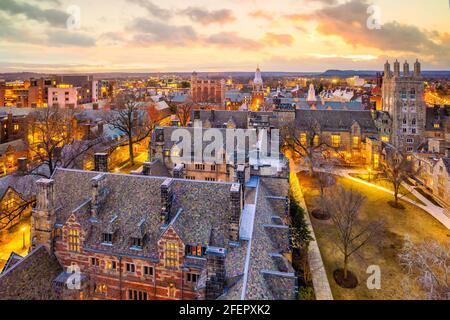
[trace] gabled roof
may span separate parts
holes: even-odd
[[[5,272],[23,259],[23,257],[19,255],[12,251],[6,263],[3,268],[3,269],[0,273],[1,274]]]

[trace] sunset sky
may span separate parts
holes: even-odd
[[[424,70],[450,70],[450,9],[448,0],[376,0],[372,1],[360,0],[194,0],[190,1],[172,0],[159,1],[133,0],[0,0],[0,72],[32,71],[43,72],[98,72],[121,71],[131,72],[178,71],[253,71],[258,63],[264,71],[323,71],[329,69],[381,69],[386,58],[415,61],[416,57],[422,60]],[[366,10],[372,3],[380,7],[382,29],[369,30],[366,25],[369,15]],[[75,5],[81,10],[80,29],[67,28],[68,8]]]

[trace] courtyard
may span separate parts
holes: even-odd
[[[390,194],[350,180],[345,178],[339,177],[336,182],[350,188],[356,189],[368,198],[363,206],[360,217],[364,221],[384,221],[384,227],[378,243],[364,246],[357,256],[353,256],[350,262],[350,270],[358,276],[359,284],[356,289],[344,289],[337,285],[333,278],[333,271],[342,266],[342,257],[335,244],[337,240],[331,220],[325,221],[318,220],[311,216],[311,219],[327,273],[334,299],[341,300],[355,299],[360,300],[377,299],[386,300],[411,299],[423,297],[423,293],[417,285],[404,290],[402,285],[407,278],[399,264],[398,255],[404,243],[405,237],[409,237],[415,244],[428,239],[437,241],[441,243],[450,241],[450,231],[425,211],[405,201],[401,201],[406,210],[393,209],[387,202],[393,199]],[[299,179],[309,212],[316,207],[315,199],[320,194],[305,174],[298,174]],[[366,273],[368,267],[375,265],[381,268],[381,290],[369,290],[365,284],[370,274]]]

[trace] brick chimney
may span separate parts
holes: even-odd
[[[215,300],[222,295],[223,295],[225,286],[226,276],[225,262],[227,250],[223,248],[213,247],[208,247],[206,251],[207,261],[207,269],[206,292],[206,300]]]
[[[18,158],[17,162],[18,172],[19,174],[24,175],[28,172],[28,159],[24,157],[20,157],[22,158]]]
[[[101,172],[107,172],[109,171],[108,166],[108,154],[106,153],[96,153],[94,156],[95,167],[94,171]]]
[[[55,213],[56,209],[54,187],[54,180],[48,179],[41,179],[36,182],[37,190],[37,198],[36,205],[32,212],[31,235],[31,239],[32,247],[34,248],[40,245],[44,245],[48,250],[53,251],[53,236],[52,238],[53,229],[56,219]]]
[[[101,120],[99,123],[98,121],[97,127],[97,131],[99,136],[102,135],[103,135],[104,131],[104,124]]]
[[[172,187],[173,179],[167,179],[162,183],[161,188],[161,220],[163,224],[169,224],[171,220],[171,216],[172,206],[173,196]]]
[[[232,185],[230,192],[230,208],[231,212],[229,224],[229,240],[232,242],[239,242],[240,238],[239,236],[240,220],[243,206],[241,194],[242,191],[241,186],[238,182]]]

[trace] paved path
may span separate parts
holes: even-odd
[[[423,204],[403,196],[404,195],[399,195],[403,200],[412,204],[422,209],[431,215],[448,229],[450,230],[450,217],[445,214],[445,209],[435,205],[423,196],[412,187],[405,183],[402,185],[409,191],[418,199],[423,203]],[[340,168],[336,169],[333,169],[332,173],[336,175],[340,176],[353,181],[382,191],[390,194],[394,195],[394,192],[390,190],[385,188],[351,176],[350,174],[367,174],[367,170],[357,169],[349,169]],[[296,172],[298,172],[307,169],[302,167],[298,166],[296,168]],[[325,170],[320,168],[314,169],[319,172],[325,172]]]

